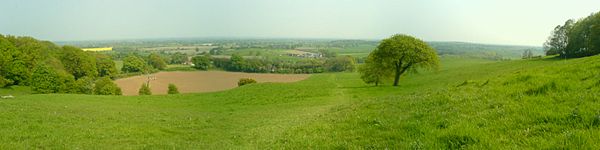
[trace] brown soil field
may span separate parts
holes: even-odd
[[[296,82],[307,78],[311,75],[305,74],[269,74],[247,73],[216,71],[196,71],[192,72],[162,72],[151,74],[152,79],[150,83],[152,94],[156,95],[167,94],[168,84],[172,83],[176,85],[180,93],[195,93],[221,91],[231,89],[237,87],[237,83],[240,78],[251,78],[260,83],[269,82]],[[142,84],[146,82],[149,76],[144,75],[142,76],[137,76],[115,80],[115,83],[122,89],[123,95],[138,95],[138,91]]]

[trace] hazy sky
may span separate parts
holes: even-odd
[[[499,44],[533,45],[540,46],[554,27],[568,19],[585,17],[600,10],[600,0],[149,0],[148,0],[1,0],[0,5],[0,34],[25,35],[51,41],[157,38],[188,37],[248,37],[271,38],[332,38],[355,39],[381,39],[396,33],[410,34],[428,41],[460,41]]]

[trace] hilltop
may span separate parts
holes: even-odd
[[[388,85],[376,87],[364,84],[355,73],[333,73],[317,74],[297,83],[262,83],[214,93],[132,97],[61,94],[20,95],[13,99],[0,99],[0,118],[3,122],[0,130],[1,148],[190,148],[194,147],[217,148],[315,148],[425,148],[430,149],[467,147],[477,149],[537,148],[572,147],[587,148],[598,147],[599,105],[597,100],[600,82],[597,78],[600,56],[565,60],[550,58],[531,60],[499,61],[449,56],[442,57],[441,70],[411,74],[402,78],[399,88]]]

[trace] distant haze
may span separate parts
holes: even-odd
[[[276,38],[330,38],[353,39],[382,39],[396,33],[410,34],[428,41],[459,41],[498,44],[527,45],[539,46],[543,43],[553,27],[571,18],[582,18],[600,10],[600,0],[555,1],[543,0],[367,0],[357,0],[3,0],[0,4],[0,34],[23,35],[52,41],[129,39],[197,37]]]

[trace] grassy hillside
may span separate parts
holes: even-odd
[[[469,148],[476,149],[569,148],[589,148],[600,147],[600,104],[597,100],[600,87],[599,73],[600,57],[565,60],[548,59],[507,61],[500,62],[456,57],[443,57],[441,70],[408,75],[402,78],[400,87],[365,85],[356,73],[319,74],[300,82],[288,84],[278,84],[272,83],[251,85],[224,92],[159,96],[140,96],[46,95],[20,95],[13,99],[0,99],[0,149],[61,148],[163,148],[175,148],[238,149],[243,148],[258,149],[287,147],[292,148],[356,148],[439,149]],[[6,93],[6,89],[2,89],[0,93]]]

